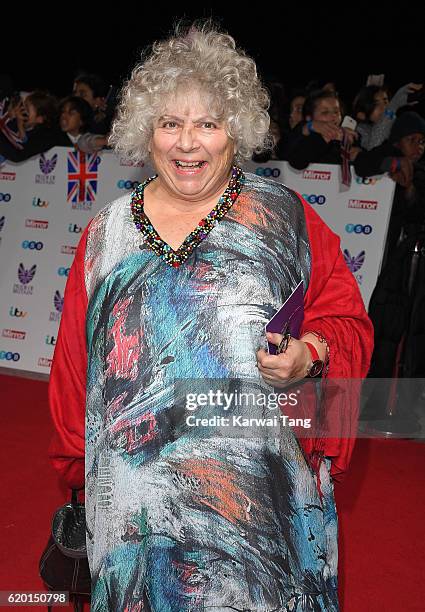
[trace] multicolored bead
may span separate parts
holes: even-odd
[[[143,199],[144,189],[157,175],[151,177],[137,187],[131,198],[131,213],[135,226],[143,235],[145,244],[149,247],[171,267],[177,268],[186,261],[193,251],[208,235],[217,222],[221,220],[232,206],[242,190],[244,175],[240,167],[234,166],[228,186],[215,207],[205,218],[200,220],[197,226],[186,238],[176,252],[166,243],[159,236],[144,212]]]

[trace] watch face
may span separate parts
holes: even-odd
[[[314,360],[308,374],[309,377],[314,377],[319,376],[322,372],[324,364],[324,362],[320,360]]]

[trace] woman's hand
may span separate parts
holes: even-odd
[[[343,136],[342,128],[334,125],[334,124],[322,121],[312,121],[312,127],[313,131],[319,133],[326,142],[328,143],[333,140],[341,141]]]
[[[270,355],[263,349],[257,350],[257,362],[258,368],[265,382],[274,387],[282,388],[292,383],[305,377],[312,362],[311,354],[309,349],[305,342],[291,338],[286,352],[278,355]],[[267,333],[267,340],[273,344],[278,345],[284,336],[276,333]]]
[[[346,128],[341,128],[346,135],[349,143],[351,145],[353,145],[354,141],[358,139],[358,133],[354,130],[344,127]]]

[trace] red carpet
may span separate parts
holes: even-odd
[[[423,516],[425,504],[425,444],[407,441],[359,440],[348,477],[345,482],[335,487],[340,520],[340,596],[342,612],[406,612],[423,611],[425,607],[423,592],[425,557],[425,530]],[[49,418],[46,394],[47,386],[45,382],[0,375],[1,420],[3,433],[0,448],[0,458],[2,469],[2,496],[0,502],[1,557],[0,562],[0,590],[43,590],[43,585],[38,576],[38,559],[47,541],[51,516],[55,508],[67,499],[67,491],[61,488],[46,456],[52,429]],[[69,608],[54,608],[61,611]]]

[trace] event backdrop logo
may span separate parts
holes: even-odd
[[[38,362],[38,366],[50,368],[52,364],[52,359],[50,358],[43,357],[39,357]]]
[[[304,169],[303,175],[302,175],[304,179],[315,180],[322,180],[329,181],[331,178],[331,173],[332,172],[328,171],[305,170]]]
[[[0,216],[0,233],[3,229],[5,224],[5,217],[4,214],[1,218]],[[0,245],[1,243],[2,238],[0,236]]]
[[[20,308],[14,307],[12,306],[9,311],[9,315],[13,317],[23,318],[27,316],[27,312],[19,309]]]
[[[141,184],[139,181],[135,181],[120,179],[117,183],[117,187],[120,189],[134,190],[135,189]]]
[[[349,249],[344,249],[343,254],[348,267],[354,276],[359,285],[361,285],[363,280],[363,274],[356,274],[362,267],[364,263],[365,259],[365,250],[361,251],[358,255],[352,256],[348,250]]]
[[[75,223],[73,224],[69,224],[68,229],[69,232],[72,233],[76,233],[78,234],[82,232],[83,230],[83,228],[82,227],[77,225]]]
[[[27,249],[39,251],[43,249],[44,247],[44,243],[40,241],[32,241],[24,240],[21,245],[23,249]]]
[[[367,235],[371,234],[373,229],[371,225],[354,224],[350,223],[345,225],[345,229],[347,233],[363,234]]]
[[[21,340],[25,340],[26,335],[26,331],[21,331],[10,329],[3,329],[2,332],[2,336],[9,339]]]
[[[358,271],[362,266],[364,262],[365,258],[365,250],[361,251],[357,256],[351,256],[350,252],[346,249],[343,250],[345,260],[351,272],[354,273]]]
[[[365,185],[374,185],[381,179],[379,178],[359,177],[356,177],[356,181],[358,184]]]
[[[0,172],[0,180],[13,181],[17,180],[16,179],[16,173],[14,172]]]
[[[376,210],[378,206],[378,201],[374,200],[349,199],[348,206],[350,208],[365,210]]]
[[[29,295],[33,295],[33,285],[30,284],[34,277],[36,272],[37,267],[35,263],[31,268],[27,269],[24,267],[23,263],[20,263],[18,269],[18,275],[19,283],[15,283],[13,286],[13,293]]]
[[[41,200],[40,198],[34,197],[32,203],[32,204],[34,207],[47,208],[49,205],[49,203],[50,202]]]
[[[268,177],[273,176],[271,177],[277,178],[280,176],[281,172],[282,171],[278,168],[260,167],[257,167],[255,173],[256,175],[261,176]]]
[[[39,166],[42,174],[35,174],[35,183],[42,184],[55,184],[55,175],[51,175],[55,168],[58,160],[58,155],[54,154],[51,159],[46,157],[45,153],[41,153],[39,160]]]
[[[26,219],[25,222],[25,226],[26,228],[39,229],[48,229],[49,222],[46,220]]]
[[[20,354],[18,353],[13,353],[10,351],[0,351],[0,360],[14,361],[16,362],[20,360]]]
[[[53,302],[55,310],[50,312],[49,321],[55,322],[59,322],[61,317],[61,314],[63,309],[64,299],[60,292],[56,290],[54,295]]]
[[[72,208],[78,210],[85,210],[90,211],[95,200],[97,191],[98,177],[98,166],[101,159],[97,154],[87,155],[80,151],[73,151],[68,153],[67,158],[68,176],[67,201],[72,203]]]
[[[10,202],[11,198],[11,197],[10,193],[6,193],[0,192],[0,202]]]
[[[326,202],[326,198],[324,195],[308,194],[302,194],[302,196],[309,204],[313,204],[324,205]]]

